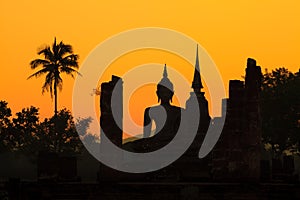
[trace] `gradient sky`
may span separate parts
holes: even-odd
[[[53,104],[48,93],[41,95],[41,88],[44,78],[26,80],[29,75],[33,73],[29,66],[29,62],[37,57],[36,53],[38,48],[46,44],[51,44],[54,37],[72,45],[75,52],[80,55],[81,64],[94,47],[109,37],[126,30],[145,27],[159,27],[172,29],[183,33],[194,39],[205,48],[218,67],[227,88],[229,79],[240,79],[245,70],[246,60],[249,57],[255,58],[261,67],[271,69],[284,66],[295,72],[299,70],[300,40],[300,2],[296,0],[242,0],[232,0],[222,1],[216,0],[191,2],[187,1],[160,1],[156,0],[150,1],[106,1],[92,0],[82,1],[66,0],[62,1],[54,0],[43,1],[33,0],[6,1],[0,0],[0,53],[1,57],[0,92],[0,99],[8,102],[14,113],[25,107],[32,105],[40,108],[41,117],[50,117],[53,113]],[[151,52],[145,56],[134,56],[115,62],[130,68],[132,64],[152,62],[165,63],[174,63],[177,59],[161,55],[157,52]],[[59,108],[65,107],[71,110],[72,106],[72,97],[73,79],[65,76],[63,90],[59,95]],[[143,104],[136,113],[136,122],[141,123],[143,107],[148,105]],[[157,103],[155,95],[148,103]],[[139,62],[132,62],[132,58]],[[140,51],[138,54],[143,55]]]

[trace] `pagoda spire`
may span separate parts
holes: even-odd
[[[195,93],[199,93],[203,87],[200,74],[199,58],[198,55],[198,45],[197,43],[196,56],[196,60],[195,67],[194,76],[192,84],[192,87]]]

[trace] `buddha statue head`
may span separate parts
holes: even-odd
[[[166,67],[166,63],[164,67],[163,77],[160,81],[157,86],[157,90],[156,93],[158,97],[158,102],[162,101],[161,102],[161,104],[166,104],[170,103],[170,100],[172,103],[172,99],[174,92],[174,90],[173,83],[169,80]]]

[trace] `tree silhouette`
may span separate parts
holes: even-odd
[[[9,139],[10,141],[9,134],[11,131],[12,123],[10,117],[12,116],[11,111],[12,110],[8,107],[8,103],[5,101],[0,101],[0,152],[10,150]]]
[[[51,118],[47,118],[40,124],[39,131],[37,134],[38,139],[40,143],[40,150],[45,150],[60,153],[64,152],[75,153],[81,152],[82,144],[76,130],[75,123],[70,111],[64,108],[57,113],[57,115]]]
[[[278,68],[270,72],[266,71],[263,78],[262,87],[262,119],[263,139],[265,143],[270,143],[275,151],[280,155],[284,150],[288,150],[294,153],[299,152],[300,148],[299,144],[300,140],[300,72],[294,73],[290,72],[287,68]]]
[[[56,38],[54,38],[54,41],[51,47],[47,46],[38,51],[38,55],[43,55],[45,59],[35,59],[30,62],[31,69],[35,69],[41,66],[42,68],[27,78],[29,79],[33,77],[39,77],[43,75],[46,75],[45,81],[42,87],[42,93],[49,91],[52,99],[54,93],[55,104],[54,115],[57,116],[57,89],[62,90],[62,85],[63,81],[61,77],[61,73],[64,73],[74,78],[74,74],[80,74],[76,69],[78,69],[78,60],[79,56],[77,54],[73,54],[73,50],[71,45],[62,43],[62,41],[59,43],[56,42]]]
[[[37,108],[33,106],[27,108],[23,108],[21,112],[17,112],[15,117],[12,119],[13,123],[11,135],[11,141],[12,150],[15,151],[20,150],[18,151],[29,152],[33,152],[36,150],[38,143],[37,138],[37,134],[39,127],[39,115],[38,108]]]
[[[82,148],[82,144],[80,136],[84,142],[95,143],[97,138],[88,133],[89,125],[92,120],[91,118],[80,118],[76,120],[77,127],[79,128],[82,135],[78,135],[75,125],[74,119],[70,111],[65,108],[58,111],[57,116],[53,116],[50,118],[46,118],[42,121],[40,121],[39,114],[39,108],[32,106],[23,109],[19,112],[15,113],[15,117],[12,117],[12,113],[6,101],[0,101],[0,153],[7,152],[21,152],[30,155],[34,155],[40,151],[46,151],[60,153],[65,153],[73,155],[81,152]]]

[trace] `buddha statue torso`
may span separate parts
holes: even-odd
[[[173,94],[174,94],[173,85],[167,76],[166,65],[164,69],[163,77],[159,83],[158,83],[156,92],[160,105],[158,105],[146,108],[144,114],[144,130],[143,134],[144,138],[129,143],[125,145],[125,149],[136,152],[149,152],[157,150],[163,147],[169,143],[175,136],[178,130],[180,124],[181,118],[181,113],[183,109],[179,107],[171,105]],[[153,121],[155,125],[155,130],[153,136],[151,136],[151,130]]]

